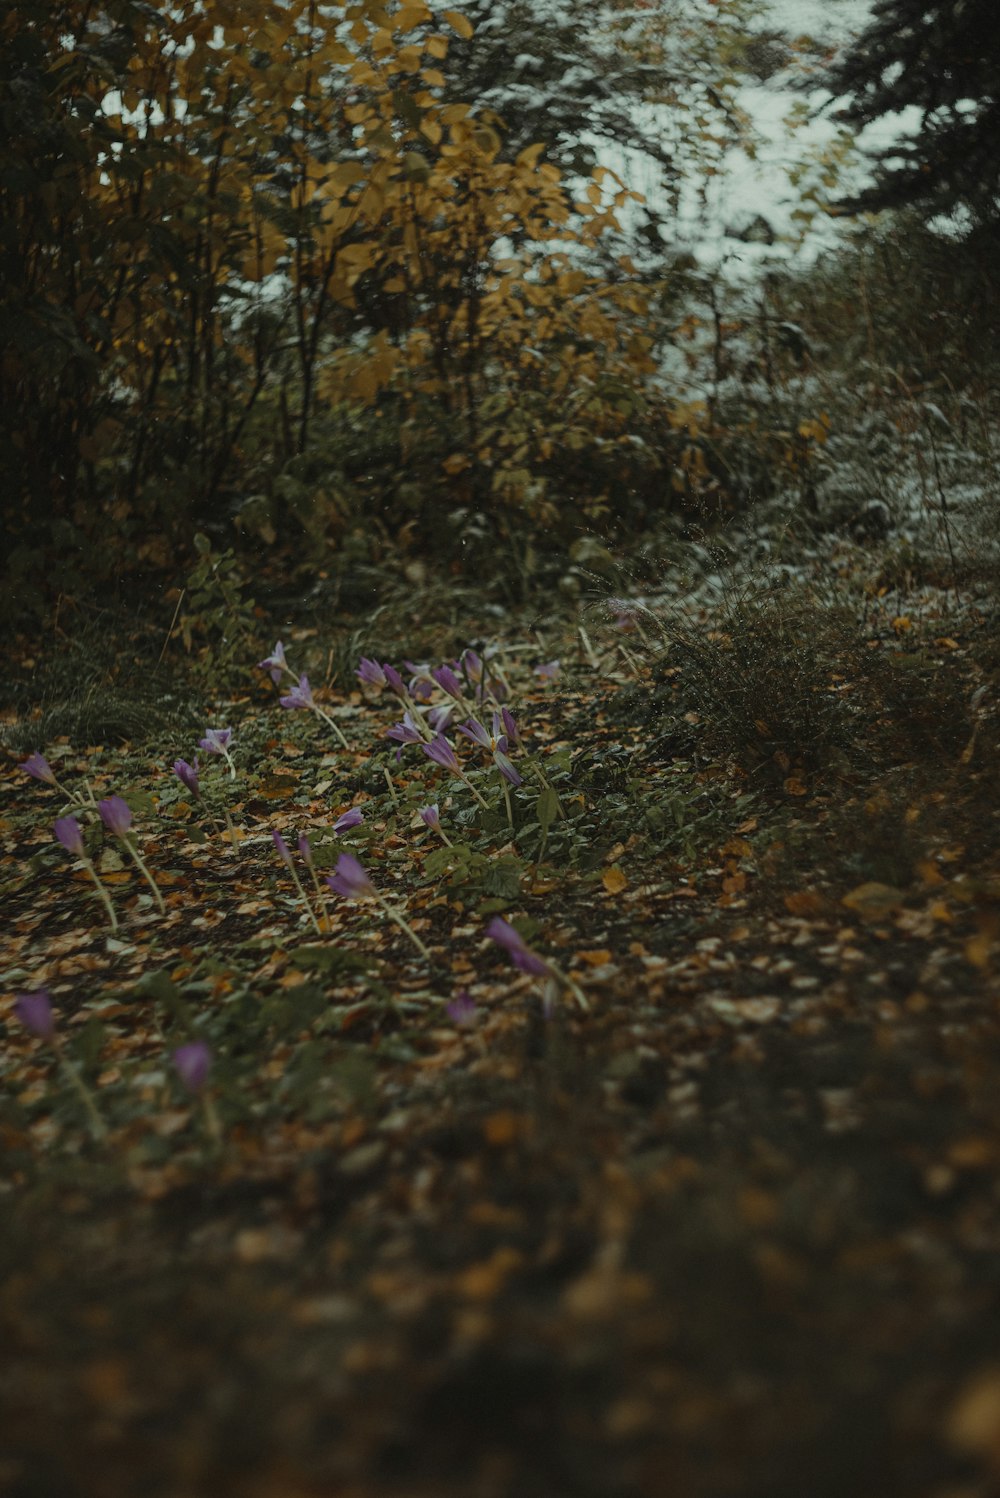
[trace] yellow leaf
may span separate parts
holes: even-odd
[[[804,890],[790,893],[784,897],[784,904],[789,913],[798,916],[809,916],[819,914],[825,907],[825,901],[822,895],[814,890]]]
[[[619,866],[615,865],[604,872],[602,876],[602,883],[607,893],[611,895],[617,895],[627,888],[628,884],[627,878]]]
[[[608,949],[581,950],[576,954],[578,958],[590,966],[595,967],[602,966],[612,961],[612,952]]]
[[[468,19],[458,12],[449,10],[442,12],[442,19],[448,23],[464,40],[472,37],[474,28]]]
[[[899,890],[881,883],[872,881],[860,885],[843,898],[842,904],[866,919],[880,919],[903,908],[903,895]]]

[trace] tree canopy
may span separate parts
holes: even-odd
[[[848,212],[915,206],[929,218],[966,210],[976,226],[1000,227],[1000,8],[991,0],[875,0],[871,22],[828,74],[827,83],[835,97],[851,96],[839,116],[859,129],[912,108],[921,111],[917,128],[872,152],[875,168],[873,183],[839,205]]]

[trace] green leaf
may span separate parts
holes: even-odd
[[[548,831],[558,814],[558,798],[552,787],[546,787],[537,798],[535,811],[537,819],[544,832]]]

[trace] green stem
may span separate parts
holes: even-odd
[[[412,929],[403,917],[380,895],[375,896],[386,915],[399,926],[428,961],[433,961],[432,954],[420,938]]]
[[[202,1108],[206,1130],[213,1145],[220,1149],[223,1141],[221,1127],[216,1108],[210,1095],[207,1091],[202,1093]]]
[[[235,853],[238,855],[238,841],[235,829],[233,824],[227,807],[224,806],[223,809],[225,821],[230,841]]]
[[[589,1010],[589,1004],[578,983],[571,977],[560,969],[557,965],[546,959],[548,967],[552,975],[563,985],[570,990],[580,1007],[585,1012]]]
[[[101,899],[104,904],[109,917],[110,923],[113,931],[117,931],[119,923],[109,895],[99,878],[90,859],[84,858],[81,861],[91,878]]]
[[[399,804],[397,795],[391,775],[387,767],[383,766],[383,774],[395,809],[398,811]]]
[[[458,776],[466,785],[482,808],[489,812],[490,807],[483,797],[461,769],[455,772]]]
[[[123,837],[122,842],[129,852],[144,878],[150,886],[156,899],[161,914],[165,914],[165,904],[161,893],[156,883],[134,845],[128,839]]]
[[[312,923],[317,935],[322,935],[322,931],[311,903],[306,895],[303,885],[293,864],[289,864],[288,867],[294,882]]]
[[[343,733],[335,721],[319,707],[314,705],[314,710],[319,717],[331,727],[338,738],[343,748],[350,750],[350,746],[347,741]]]
[[[316,894],[317,904],[322,920],[325,925],[326,929],[329,929],[329,921],[326,900],[313,863],[308,863],[309,870]]]
[[[502,787],[509,829],[513,833],[514,827],[510,797],[508,785],[506,778],[501,776]]]
[[[70,1081],[80,1097],[86,1111],[92,1134],[95,1140],[102,1142],[107,1138],[107,1128],[97,1109],[93,1097],[76,1068],[66,1055],[57,1039],[53,1035],[52,1044],[58,1059]]]
[[[437,831],[443,842],[447,847],[452,848],[455,846],[442,828],[438,825]]]

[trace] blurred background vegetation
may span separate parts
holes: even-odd
[[[371,568],[491,584],[500,576],[547,584],[573,562],[672,525],[706,527],[781,495],[808,526],[885,536],[912,489],[954,522],[970,479],[995,531],[997,391],[996,71],[974,28],[997,24],[969,5],[968,28],[941,26],[953,7],[896,0],[868,38],[840,57],[829,88],[854,94],[854,125],[921,99],[946,61],[965,134],[915,140],[922,171],[902,184],[886,167],[850,212],[863,215],[827,258],[773,260],[751,284],[731,282],[687,253],[675,228],[678,203],[717,173],[723,153],[754,138],[738,89],[797,56],[813,87],[828,59],[821,48],[756,27],[747,0],[627,5],[613,0],[531,6],[512,0],[434,12],[421,0],[323,5],[314,0],[184,0],[165,9],[125,0],[24,0],[0,20],[0,358],[6,623],[44,620],[60,598],[106,598],[110,584],[144,598],[190,580],[181,627],[197,631],[199,594],[236,619],[258,572],[326,569],[347,609],[360,603]],[[802,222],[837,209],[849,139],[798,171]],[[609,139],[642,167],[646,201],[600,161]]]

